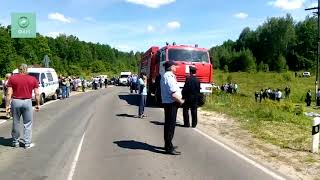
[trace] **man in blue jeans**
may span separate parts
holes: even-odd
[[[140,101],[139,108],[139,114],[138,112],[139,118],[143,118],[147,116],[144,113],[144,109],[146,105],[147,95],[147,78],[145,73],[141,73],[139,80],[137,81],[139,88]]]
[[[38,87],[39,89],[39,82],[32,76],[28,75],[28,68],[26,64],[22,64],[19,68],[19,74],[13,76],[9,79],[8,84],[7,102],[11,102],[11,108],[13,117],[12,138],[13,139],[12,144],[13,147],[19,147],[20,129],[20,118],[22,115],[24,127],[24,137],[25,149],[31,148],[32,144],[32,126],[33,120],[32,97],[32,92],[33,90],[36,98],[36,106],[35,108],[38,112],[40,108],[39,102],[40,104],[40,97]],[[6,110],[10,110],[10,104],[6,104]]]

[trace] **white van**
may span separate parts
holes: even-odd
[[[44,104],[45,100],[48,99],[52,99],[56,100],[58,97],[57,90],[59,89],[59,85],[58,78],[57,74],[55,70],[51,68],[28,68],[28,74],[34,77],[38,80],[39,84],[40,102],[41,105]],[[18,69],[13,70],[13,74],[17,74],[18,73]],[[35,99],[34,92],[32,96],[33,102]]]
[[[132,75],[132,73],[130,72],[121,72],[120,75],[119,81],[119,85],[128,85],[128,77]]]

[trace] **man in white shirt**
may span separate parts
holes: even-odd
[[[165,150],[167,154],[176,155],[180,155],[181,153],[177,151],[176,152],[176,147],[173,146],[172,141],[172,140],[174,136],[175,127],[176,123],[177,111],[180,105],[184,103],[184,101],[182,98],[181,91],[177,83],[176,76],[175,77],[174,73],[176,70],[176,65],[177,64],[172,61],[168,61],[164,64],[165,68],[165,72],[160,81],[162,103],[163,103],[165,114],[164,134],[165,146]]]

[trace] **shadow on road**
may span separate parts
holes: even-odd
[[[130,105],[138,106],[139,96],[141,95],[135,94],[131,94],[129,95],[118,95],[121,100],[124,100]]]
[[[136,115],[122,114],[118,114],[115,116],[121,117],[125,117],[134,118],[138,118],[138,116]]]
[[[140,100],[140,96],[142,95],[136,94],[128,94],[124,95],[118,95],[121,100],[125,100],[129,105],[139,106]],[[156,103],[152,101],[154,100],[149,101],[148,99],[147,102],[146,107],[153,108],[160,108],[160,106],[155,104]]]
[[[122,141],[114,141],[113,143],[118,145],[119,147],[127,149],[138,150],[144,150],[156,153],[165,154],[164,148],[162,147],[158,147],[151,145],[150,145],[146,143],[140,142],[133,140],[126,140]]]
[[[10,146],[11,148],[12,142],[12,138],[10,138],[0,137],[0,146]]]
[[[163,127],[164,123],[164,122],[155,121],[151,121],[149,122],[156,125],[160,125],[158,126],[162,125]],[[185,127],[183,125],[176,123],[176,126],[179,127]]]

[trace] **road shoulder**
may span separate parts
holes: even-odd
[[[320,172],[320,156],[312,154],[308,152],[304,152],[287,149],[283,149],[255,138],[247,131],[242,128],[238,122],[231,118],[223,114],[218,113],[199,110],[198,117],[199,121],[197,127],[200,130],[206,134],[234,149],[242,153],[259,162],[263,162],[263,164],[276,170],[282,173],[287,175],[293,179],[317,179]]]

